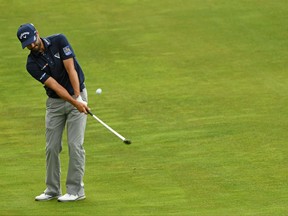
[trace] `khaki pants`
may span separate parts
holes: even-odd
[[[69,155],[69,163],[66,181],[66,193],[82,196],[85,194],[83,181],[85,165],[85,151],[83,146],[87,115],[81,113],[72,105],[62,99],[48,98],[46,104],[46,187],[45,194],[58,195],[62,194],[60,182],[61,175],[60,154],[62,147],[62,136],[66,124],[67,126],[67,136]],[[86,88],[81,93],[83,100],[88,102]]]

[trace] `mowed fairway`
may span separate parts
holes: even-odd
[[[0,44],[1,103],[0,142],[0,216],[38,216],[42,215],[81,216],[87,215],[114,216],[273,216],[288,215],[288,96],[287,58],[288,54],[288,5],[287,0],[177,0],[96,0],[70,1],[16,0],[12,1],[0,0]],[[43,87],[28,74],[25,69],[27,50],[22,50],[16,34],[19,24],[33,22],[42,37],[57,33],[64,33],[68,38],[86,75],[86,83],[89,95],[89,105],[94,113],[122,135],[132,140],[132,145],[128,146],[88,115],[85,144],[86,154],[86,165],[85,182],[86,200],[73,203],[35,202],[33,198],[45,189],[45,106],[46,96]],[[61,157],[62,167],[62,187],[65,194],[65,178],[67,173],[68,153],[65,132]],[[102,88],[102,95],[95,95],[96,88]]]

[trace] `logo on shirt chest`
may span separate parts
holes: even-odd
[[[54,57],[58,58],[59,59],[60,59],[60,55],[59,52],[55,54],[54,53]]]

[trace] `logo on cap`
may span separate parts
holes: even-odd
[[[26,39],[28,37],[26,36],[30,34],[30,32],[24,32],[22,33],[21,33],[20,37],[18,38],[22,40],[23,38]]]

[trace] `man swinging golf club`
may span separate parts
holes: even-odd
[[[48,96],[46,103],[46,190],[40,195],[35,197],[35,201],[44,201],[56,199],[61,202],[75,201],[85,199],[85,195],[83,179],[85,166],[85,151],[83,147],[85,129],[88,109],[87,102],[87,93],[84,82],[85,78],[82,70],[77,60],[76,60],[74,51],[66,38],[63,34],[58,34],[42,38],[32,23],[28,23],[20,26],[17,32],[17,36],[21,43],[23,50],[26,46],[30,51],[27,60],[26,69],[34,78],[43,84]],[[66,194],[62,196],[60,181],[60,153],[62,149],[62,136],[64,128],[67,123],[67,137],[69,152],[69,163],[66,184]]]

